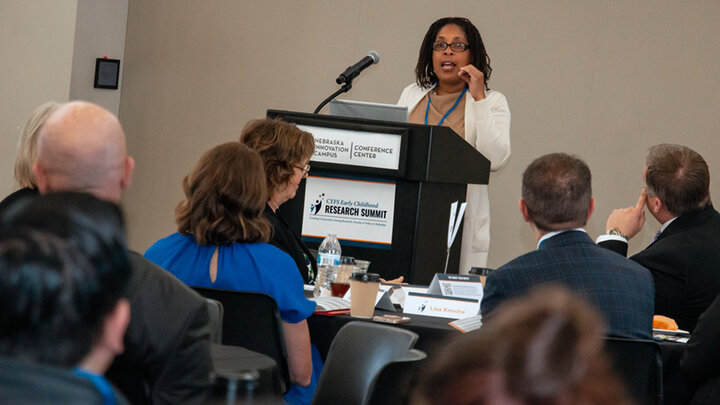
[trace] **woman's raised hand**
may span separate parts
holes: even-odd
[[[475,100],[476,101],[480,101],[486,97],[485,90],[484,74],[474,66],[470,64],[459,68],[461,69],[458,74],[468,85],[468,90]]]

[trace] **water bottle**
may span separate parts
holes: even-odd
[[[323,240],[318,249],[317,263],[318,273],[313,292],[313,296],[331,296],[331,291],[332,274],[330,267],[339,266],[341,257],[341,246],[335,234],[328,234],[326,238]]]

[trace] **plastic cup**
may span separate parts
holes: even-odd
[[[335,281],[339,283],[343,283],[348,284],[352,273],[356,271],[356,267],[354,258],[346,256],[342,256],[337,276]]]
[[[344,297],[350,287],[350,285],[348,281],[344,282],[340,282],[336,281],[335,282],[331,282],[331,295],[334,297]]]
[[[357,272],[367,272],[369,268],[371,262],[366,260],[357,260],[356,258],[355,263],[355,267]]]
[[[481,267],[473,267],[469,272],[469,274],[474,274],[479,276],[481,284],[484,288],[486,280],[486,279],[489,274],[494,271],[494,269]]]
[[[365,318],[373,318],[375,303],[380,284],[379,275],[374,273],[356,272],[351,275],[350,281],[351,295],[350,294],[351,306],[351,316]]]

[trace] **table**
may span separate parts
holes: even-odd
[[[663,383],[664,403],[670,405],[687,403],[690,399],[690,393],[682,376],[681,371],[680,364],[685,348],[685,343],[680,343],[668,341],[660,341],[659,344],[663,367]]]
[[[686,403],[690,396],[680,371],[680,363],[684,350],[684,344],[670,341],[657,341],[660,348],[663,367],[663,383],[665,404],[681,404]],[[410,324],[391,325],[413,331],[419,335],[415,348],[426,352],[431,359],[433,353],[448,339],[461,335],[460,331],[448,325],[454,319],[432,317],[409,314],[402,314],[411,318]],[[311,340],[317,347],[324,361],[325,360],[333,339],[341,327],[352,321],[360,321],[371,322],[370,319],[352,317],[348,315],[333,316],[315,315],[308,318],[308,325],[310,330]],[[376,309],[374,315],[398,314],[394,312]]]
[[[430,356],[444,341],[455,336],[459,336],[461,332],[447,324],[454,319],[433,317],[410,314],[402,314],[411,318],[410,322],[405,324],[391,325],[413,331],[419,335],[415,348],[424,351]],[[308,319],[311,340],[318,349],[324,361],[325,360],[331,343],[338,331],[347,323],[353,321],[359,321],[372,322],[371,319],[353,317],[349,315],[329,316],[315,314]],[[376,309],[374,315],[398,314],[394,312]]]
[[[276,363],[272,358],[239,346],[234,346],[211,343],[211,354],[215,379],[213,398],[218,399],[222,398],[224,403],[233,403],[230,398],[234,398],[240,394],[245,398],[244,403],[250,403],[253,396],[259,396],[264,398],[282,396],[280,373]]]

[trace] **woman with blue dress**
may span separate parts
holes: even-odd
[[[183,181],[185,199],[176,206],[175,214],[178,232],[158,241],[146,251],[145,257],[172,273],[185,283],[192,286],[221,289],[262,292],[274,298],[280,311],[287,350],[291,387],[285,396],[285,402],[292,404],[305,404],[310,403],[323,363],[316,349],[311,343],[306,319],[314,312],[316,304],[304,297],[303,281],[292,258],[277,248],[266,243],[270,238],[272,228],[263,213],[268,196],[262,160],[257,152],[238,142],[230,142],[215,147],[205,153]]]

